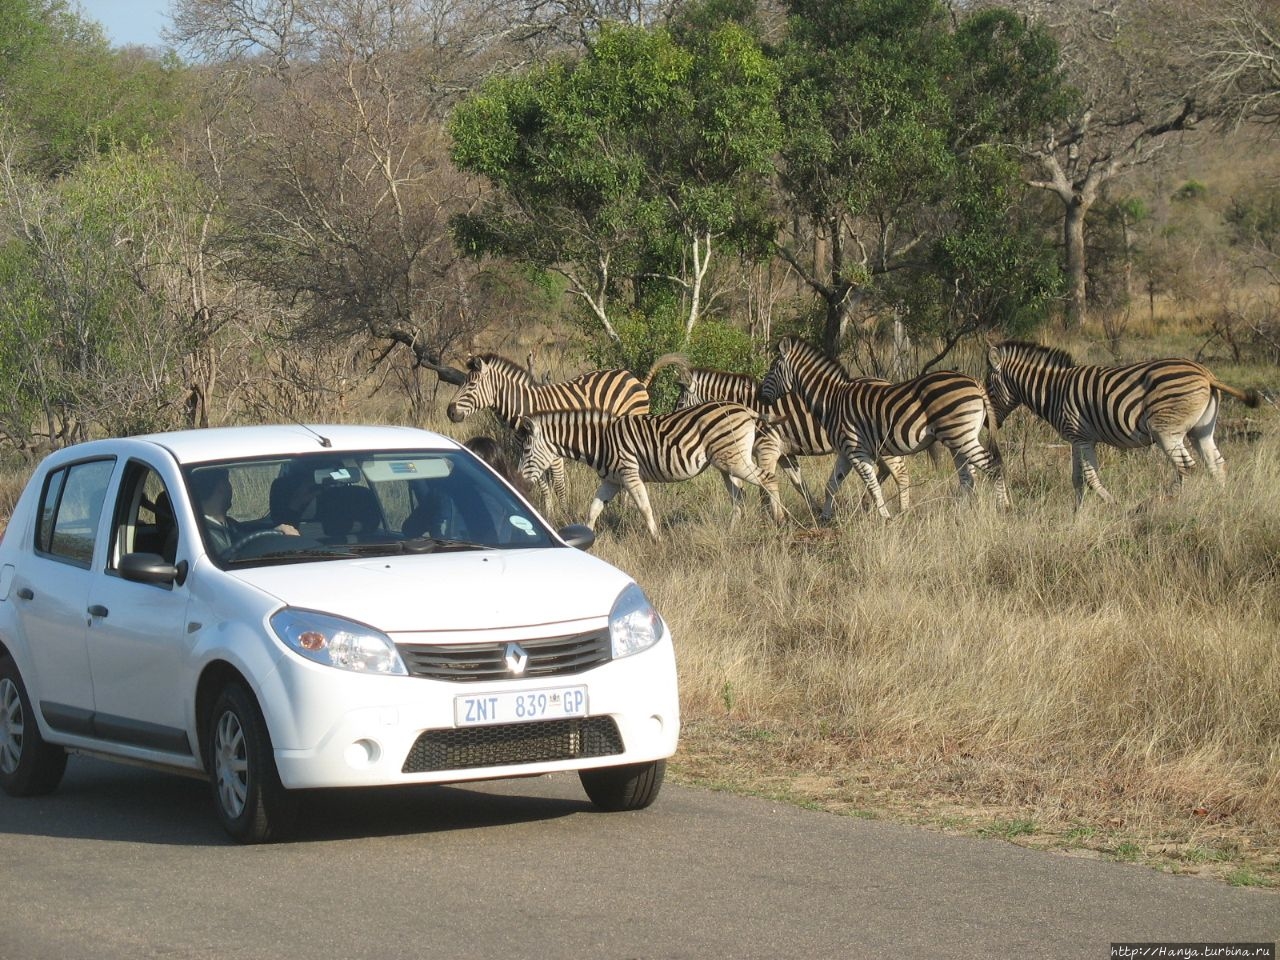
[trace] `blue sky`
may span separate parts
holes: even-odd
[[[112,45],[142,44],[156,46],[165,45],[160,36],[161,29],[169,25],[169,0],[78,0],[86,17],[101,23]]]

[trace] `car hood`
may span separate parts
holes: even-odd
[[[607,617],[618,593],[631,581],[628,576],[604,562],[572,547],[517,550],[484,550],[283,565],[234,571],[234,577],[271,595],[285,605],[321,611],[364,623],[388,633],[501,629]]]

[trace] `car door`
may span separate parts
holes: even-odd
[[[72,463],[50,471],[42,483],[39,506],[33,530],[22,532],[29,540],[15,575],[10,596],[16,599],[15,614],[28,647],[34,675],[33,694],[47,723],[63,732],[91,736],[94,698],[87,644],[87,607],[96,556],[102,557],[100,530],[104,503],[117,460],[111,457]]]
[[[156,554],[172,563],[179,551],[178,529],[171,507],[170,487],[156,466],[134,456],[125,464],[108,531],[107,558],[103,572],[92,579],[89,590],[87,643],[96,705],[95,726],[100,736],[122,744],[190,756],[196,751],[187,734],[187,714],[194,684],[189,679],[189,644],[185,618],[190,597],[182,576],[170,583],[142,583],[125,579],[120,572],[121,557],[136,552]]]

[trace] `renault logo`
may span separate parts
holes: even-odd
[[[504,660],[510,672],[515,675],[523,674],[528,664],[529,656],[526,650],[517,643],[512,642],[505,645]]]

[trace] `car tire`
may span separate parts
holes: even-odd
[[[44,795],[52,791],[59,785],[65,771],[68,756],[62,747],[47,743],[42,736],[24,684],[14,660],[7,656],[0,656],[0,787],[9,795],[18,797]]]
[[[273,749],[264,718],[253,695],[243,683],[236,681],[226,685],[219,694],[207,721],[205,737],[207,765],[216,812],[226,831],[241,843],[264,843],[286,838],[295,828],[298,812],[298,799],[282,786],[274,760]]]
[[[600,809],[611,812],[631,811],[646,808],[656,800],[664,780],[666,764],[665,759],[645,763],[578,771],[581,783],[590,800]]]

